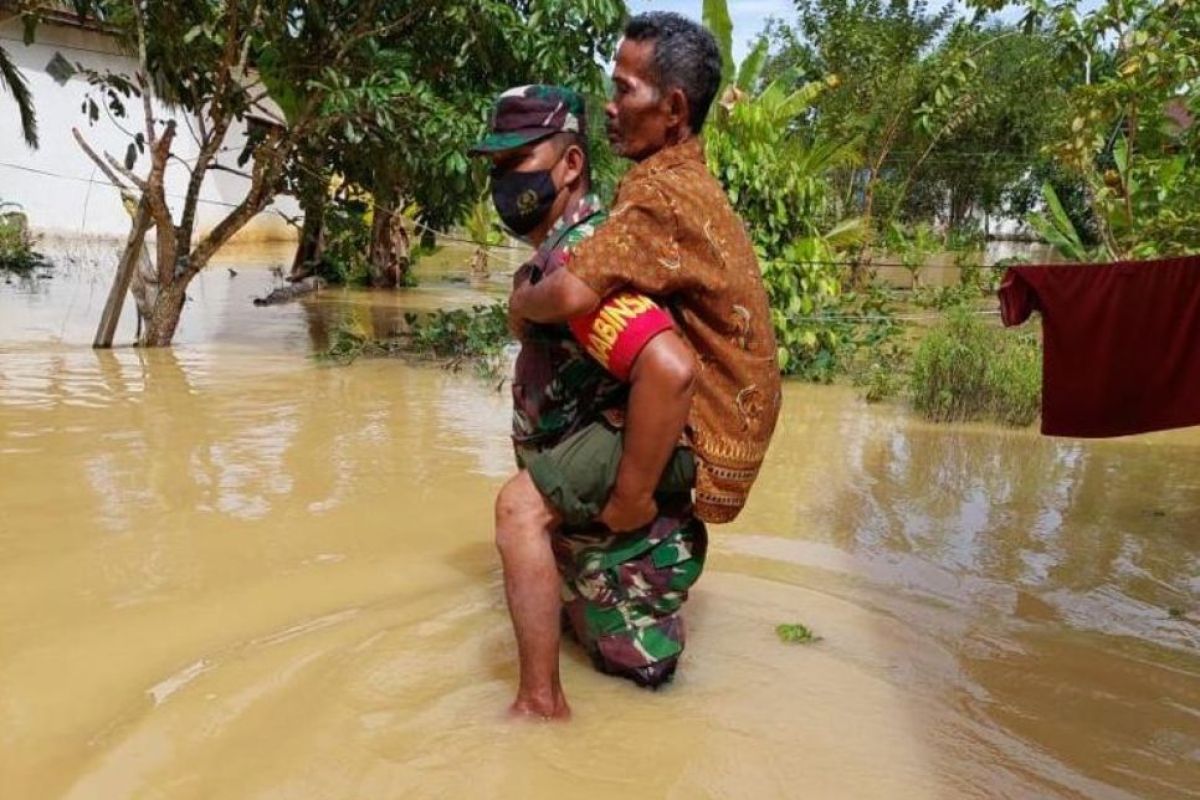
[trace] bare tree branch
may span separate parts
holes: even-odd
[[[213,163],[207,168],[211,171],[218,171],[233,174],[253,181],[253,175],[242,170],[240,170],[217,163]]]
[[[157,140],[154,130],[154,117],[152,108],[145,29],[145,23],[140,0],[135,0],[131,4],[136,24],[138,47],[139,69],[135,76],[139,85],[145,119],[146,137],[147,142],[152,148]]]
[[[180,226],[180,245],[184,248],[190,250],[199,198],[205,176],[224,140],[229,124],[229,118],[224,117],[215,120],[215,124],[208,137],[203,143],[190,176],[186,192]]]
[[[181,115],[188,130],[193,139],[198,146],[202,146],[202,142],[191,122],[190,118],[191,114],[185,113]],[[199,114],[197,114],[197,118],[199,118]]]
[[[290,141],[278,131],[273,131],[268,134],[267,140],[256,149],[251,187],[242,202],[232,211],[206,236],[199,242],[192,254],[187,277],[197,273],[230,238],[245,226],[248,221],[268,205],[276,193],[283,171],[283,163]]]
[[[184,168],[188,170],[190,176],[194,170],[192,163],[173,153],[168,157],[184,166]]]
[[[84,139],[77,128],[72,128],[72,132],[77,142],[84,151],[109,180],[114,185],[124,194],[132,196],[134,191],[127,186],[119,179],[117,175],[93,149],[89,145]]]
[[[109,153],[104,152],[104,158],[114,170],[118,171],[143,192],[147,190],[147,182],[138,176],[126,167]]]
[[[151,150],[151,170],[146,183],[146,198],[151,216],[155,224],[157,236],[157,265],[160,286],[167,287],[172,284],[174,277],[174,266],[176,254],[176,234],[165,196],[164,175],[176,129],[173,119],[167,125],[162,135]]]

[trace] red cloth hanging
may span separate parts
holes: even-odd
[[[1042,314],[1044,352],[1043,365],[1042,434],[1079,437],[1111,437],[1200,424],[1200,255],[1153,261],[1025,266],[1007,269],[998,295],[1005,326],[1022,324],[1035,309]]]

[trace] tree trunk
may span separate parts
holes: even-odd
[[[143,245],[141,249],[139,266],[133,275],[130,287],[130,293],[134,296],[139,316],[139,330],[142,322],[149,319],[158,296],[158,275],[157,270],[147,248]]]
[[[410,249],[408,233],[403,224],[403,217],[388,206],[377,204],[375,208],[371,234],[370,255],[370,265],[372,285],[382,288],[393,288],[406,284],[410,262]]]
[[[138,267],[140,259],[144,254],[145,237],[150,225],[149,213],[145,204],[140,204],[134,214],[130,233],[115,276],[93,343],[93,348],[102,349],[111,347],[125,298]]]
[[[302,208],[305,214],[299,241],[290,272],[290,280],[297,281],[314,274],[322,258],[324,246],[325,218],[328,200],[325,188],[321,187],[319,194],[315,192],[306,198],[302,198]]]
[[[487,278],[490,274],[489,265],[489,257],[487,247],[477,247],[472,257],[470,271],[472,278],[477,279]]]
[[[318,291],[326,284],[319,276],[311,276],[302,280],[292,282],[286,285],[277,287],[264,297],[253,299],[253,305],[258,306],[264,306],[275,305],[289,302],[310,293]]]
[[[952,190],[950,197],[950,212],[949,229],[955,229],[961,226],[965,221],[971,209],[972,203],[972,198],[969,192]]]
[[[143,332],[142,345],[152,347],[164,347],[170,345],[181,317],[184,304],[186,300],[186,282],[181,277],[167,287],[162,288]]]

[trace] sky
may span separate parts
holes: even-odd
[[[774,16],[790,21],[794,18],[794,6],[791,0],[727,0],[733,25],[735,62],[740,63],[750,49],[769,17]],[[629,11],[636,13],[653,10],[674,11],[697,20],[701,18],[702,0],[628,0]],[[1081,10],[1089,10],[1099,5],[1102,0],[1084,0],[1081,4]],[[1020,13],[1012,8],[1000,16],[1005,19],[1015,19],[1020,17]],[[956,0],[955,4],[965,9],[965,4]],[[930,2],[931,7],[937,6],[937,2]]]
[[[735,62],[740,63],[763,28],[767,19],[772,16],[792,20],[794,6],[791,0],[728,0],[734,35],[734,52]],[[697,20],[701,18],[702,0],[627,0],[631,13],[638,13],[651,10],[674,11]]]

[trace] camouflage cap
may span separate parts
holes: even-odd
[[[535,142],[559,132],[585,132],[585,104],[581,95],[566,87],[550,85],[526,85],[509,89],[500,95],[495,104],[489,126],[489,133],[469,151],[473,154],[487,154],[511,149]]]

